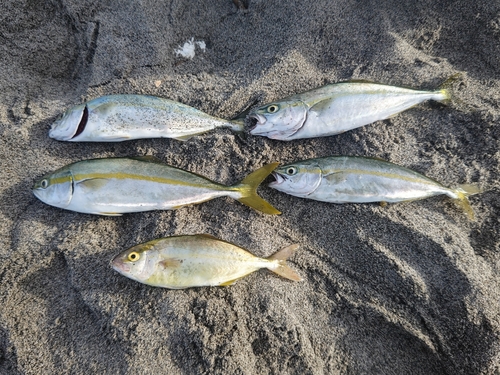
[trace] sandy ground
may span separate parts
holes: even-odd
[[[498,374],[500,370],[500,200],[499,195],[500,5],[494,1],[311,1],[241,0],[247,9],[239,9],[233,2],[149,1],[4,0],[0,6],[0,157],[1,168],[0,325],[0,373],[19,374],[81,373],[138,374]],[[76,213],[44,205],[30,191],[35,179],[68,163],[95,157],[153,155],[168,163],[201,174],[225,184],[234,183],[265,163],[332,155],[377,156],[418,171],[452,186],[463,183],[478,185],[485,192],[470,199],[478,220],[472,223],[455,203],[444,197],[392,205],[334,205],[292,197],[263,186],[259,192],[284,213],[278,217],[262,215],[228,198],[171,211],[130,214],[119,217],[101,217]],[[250,136],[244,141],[225,129],[183,143],[166,139],[133,141],[113,144],[77,144],[58,142],[48,137],[49,126],[64,109],[101,95],[118,93],[151,94],[183,102],[220,117],[231,117],[246,108],[333,82],[357,78],[418,88],[433,88],[457,71],[463,73],[455,93],[462,104],[448,107],[434,103],[422,104],[396,117],[333,137],[285,142]],[[110,258],[135,244],[164,236],[205,232],[242,246],[262,257],[294,242],[302,246],[290,263],[306,280],[296,284],[262,270],[229,287],[170,290],[149,287],[120,276],[109,267]],[[192,60],[175,54],[176,49],[190,39],[207,43],[204,52],[197,46]]]

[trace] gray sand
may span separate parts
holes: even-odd
[[[241,0],[249,9],[240,9],[230,0],[214,2],[172,1],[3,1],[0,7],[0,114],[1,154],[0,373],[53,374],[61,373],[204,374],[498,374],[500,370],[500,202],[499,193],[500,5],[495,1],[272,1]],[[171,211],[130,214],[119,217],[101,217],[70,212],[43,204],[30,191],[35,179],[68,163],[95,157],[153,155],[172,165],[193,171],[225,184],[234,183],[265,163],[341,154],[379,157],[418,171],[452,186],[463,183],[475,184],[486,191],[470,199],[478,220],[471,222],[457,204],[444,197],[391,205],[335,205],[295,198],[262,186],[260,193],[284,213],[278,217],[262,215],[228,198]],[[333,137],[285,142],[250,136],[244,141],[225,129],[183,143],[166,139],[134,141],[114,144],[71,144],[49,139],[48,131],[56,116],[69,107],[102,95],[120,93],[151,94],[183,102],[220,117],[232,117],[247,107],[348,78],[431,89],[456,72],[464,72],[455,93],[465,105],[422,104],[396,117]],[[289,264],[306,279],[296,284],[262,269],[229,287],[176,290],[155,289],[132,281],[111,270],[108,262],[116,253],[141,242],[164,236],[204,232],[238,244],[263,257],[293,242],[302,246]],[[191,38],[207,43],[205,53],[197,46],[193,60],[176,55],[174,51]]]

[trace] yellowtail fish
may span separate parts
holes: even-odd
[[[447,188],[438,182],[416,172],[389,162],[372,158],[344,156],[338,156],[304,160],[278,168],[273,173],[276,181],[269,184],[270,187],[294,196],[333,203],[395,202],[416,200],[443,194],[459,201],[471,219],[475,217],[467,197],[480,191],[476,188],[467,184],[455,189]]]
[[[226,286],[259,269],[266,268],[273,272],[290,280],[301,281],[301,277],[286,264],[286,259],[291,256],[298,247],[297,244],[286,247],[268,258],[260,258],[233,244],[218,239],[209,235],[187,235],[170,237],[156,240],[135,246],[116,256],[111,263],[112,267],[121,274],[131,279],[148,285],[173,289],[179,289],[204,286]]]
[[[226,127],[237,132],[243,132],[244,124],[237,121],[231,122],[214,117],[187,105],[162,98],[144,95],[110,95],[97,98],[69,109],[52,125],[49,136],[61,141],[81,142],[116,142],[128,140],[148,138],[174,138],[178,140],[186,140],[193,136],[221,127]]]
[[[259,135],[274,139],[287,141],[297,139],[318,137],[334,135],[366,125],[376,121],[386,119],[427,100],[433,100],[441,102],[449,101],[451,96],[448,88],[457,77],[453,76],[438,89],[433,91],[423,91],[367,82],[355,81],[342,82],[328,85],[267,104],[249,111],[248,116],[257,122],[250,130],[251,135]]]
[[[247,176],[243,181],[231,186],[219,184],[197,174],[167,165],[152,157],[140,157],[138,158],[112,158],[94,159],[73,163],[41,178],[35,185],[33,191],[37,198],[50,205],[78,212],[114,216],[118,216],[124,213],[157,210],[167,210],[207,201],[217,197],[228,196],[259,211],[269,214],[281,213],[256,194],[257,187],[272,171],[279,163],[274,163],[266,165]]]

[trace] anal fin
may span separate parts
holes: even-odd
[[[106,212],[99,212],[98,214],[106,216],[121,216],[124,214],[120,213]]]
[[[219,284],[219,286],[227,286],[231,285],[242,278],[243,277],[239,277],[228,281],[222,282],[224,283]]]

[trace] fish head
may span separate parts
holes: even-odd
[[[69,141],[81,134],[85,128],[88,120],[88,108],[85,103],[71,108],[58,117],[51,127],[49,134],[50,137],[61,141]]]
[[[154,245],[150,243],[137,245],[124,251],[113,258],[111,262],[112,268],[119,273],[129,278],[142,283],[149,279],[151,275],[155,272],[156,267],[154,265],[157,253],[154,249]]]
[[[249,117],[257,122],[250,130],[250,134],[265,136],[272,139],[286,140],[298,131],[304,124],[307,118],[308,106],[300,100],[288,100],[273,103],[254,109],[249,112]]]
[[[50,205],[61,208],[66,208],[69,204],[73,196],[74,188],[74,180],[72,172],[68,167],[64,167],[50,174],[45,175],[34,184],[33,191],[34,195],[43,202]]]
[[[268,185],[274,189],[299,197],[306,197],[315,191],[320,184],[322,179],[322,170],[317,164],[312,161],[310,162],[302,162],[286,165],[277,169],[272,173],[276,180]]]

